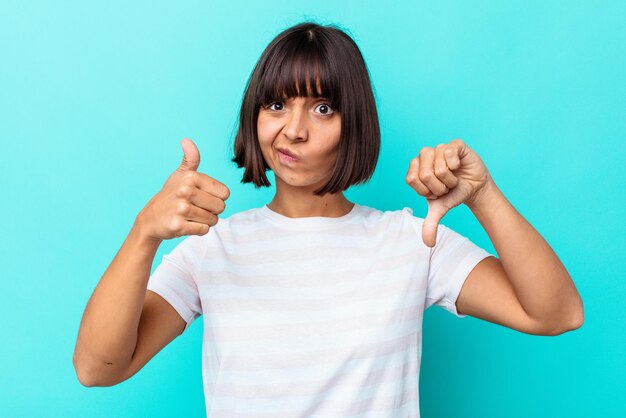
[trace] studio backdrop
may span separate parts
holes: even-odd
[[[270,202],[275,187],[260,189],[240,182],[243,173],[231,160],[239,108],[247,79],[266,44],[283,29],[305,20],[341,26],[356,40],[368,65],[379,111],[383,147],[371,182],[347,190],[349,200],[384,211],[412,207],[415,216],[426,217],[426,201],[404,182],[409,163],[421,148],[460,138],[479,154],[504,195],[550,244],[568,270],[585,303],[585,323],[580,329],[553,337],[528,335],[471,317],[458,318],[435,305],[425,312],[420,390],[421,413],[424,418],[623,417],[625,392],[625,243],[626,39],[626,3],[619,1],[399,1],[393,2],[333,1],[299,2],[205,1],[153,2],[9,1],[0,1],[0,189],[1,193],[0,334],[0,417],[202,417],[205,412],[201,364],[202,316],[128,381],[112,387],[83,387],[78,380],[71,361],[81,317],[91,293],[127,235],[137,214],[182,161],[181,138],[192,138],[201,152],[200,171],[226,184],[232,191],[223,217]],[[492,243],[470,210],[463,204],[449,212],[441,222],[494,254]],[[152,268],[180,242],[182,238],[162,243]]]

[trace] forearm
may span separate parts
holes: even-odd
[[[554,328],[565,326],[581,326],[583,318],[583,307],[581,298],[566,269],[550,246],[541,236],[509,202],[491,178],[474,200],[467,205],[483,227],[491,240],[506,273],[524,310],[533,319]]]
[[[144,239],[136,222],[120,249],[97,285],[85,309],[80,327],[74,354],[74,365],[78,374],[90,380],[95,376],[113,376],[119,373],[129,364],[136,346],[138,326],[144,302],[150,271],[159,243]]]

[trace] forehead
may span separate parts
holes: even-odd
[[[256,99],[258,104],[266,104],[276,100],[296,97],[325,98],[334,104],[336,108],[340,108],[341,96],[338,73],[331,70],[329,63],[320,57],[310,56],[301,57],[293,56],[284,58],[280,63],[272,62],[265,68],[256,91]]]
[[[281,74],[274,82],[267,86],[267,90],[275,96],[286,98],[293,98],[297,97],[306,98],[311,98],[322,97],[329,88],[325,89],[321,80],[319,74],[314,74],[312,69],[293,68],[290,74]]]
[[[283,95],[282,100],[286,102],[303,102],[307,103],[312,102],[316,102],[322,100],[328,100],[328,98],[322,95],[315,95],[317,96],[308,95],[306,96],[296,96],[290,97],[284,96]]]

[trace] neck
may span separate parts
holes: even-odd
[[[277,191],[273,199],[267,206],[272,210],[278,213],[291,218],[312,217],[340,217],[349,213],[355,204],[346,199],[342,192],[320,196],[313,195],[312,190],[301,187],[279,187],[277,182]]]

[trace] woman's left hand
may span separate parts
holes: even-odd
[[[405,181],[420,195],[427,197],[428,211],[422,227],[422,239],[427,246],[434,247],[436,240],[436,235],[439,222],[449,210],[463,203],[470,205],[475,202],[488,187],[489,183],[493,181],[485,165],[477,154],[462,141],[454,138],[449,144],[439,144],[435,148],[425,147],[421,149],[419,155],[412,160]]]

